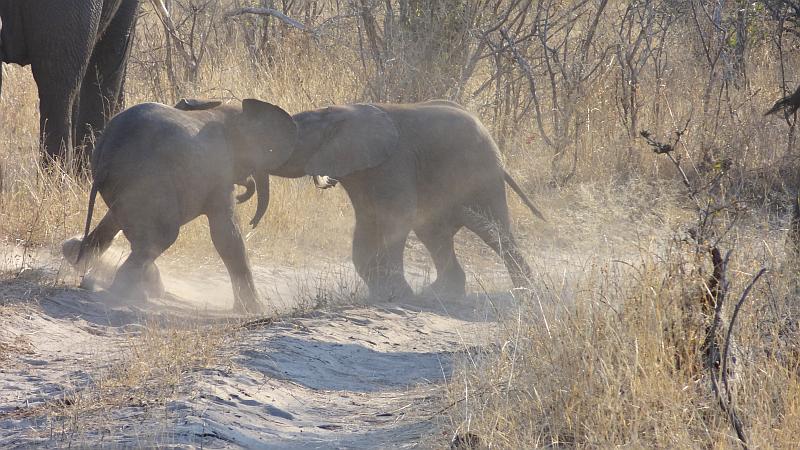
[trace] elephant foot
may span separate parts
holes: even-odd
[[[369,293],[368,300],[370,303],[389,302],[397,302],[415,298],[414,297],[414,293],[410,286],[403,279],[403,282],[383,285],[376,285],[369,288]]]
[[[117,275],[108,290],[108,292],[118,300],[123,301],[126,303],[142,304],[146,304],[148,300],[147,291],[142,283],[131,283],[125,282],[119,279]]]
[[[234,312],[243,315],[255,315],[264,312],[264,308],[259,300],[257,295],[254,293],[250,295],[239,295],[234,297]]]
[[[90,291],[94,291],[96,289],[97,283],[96,279],[92,276],[86,275],[81,279],[79,286],[82,289]]]
[[[78,238],[70,238],[72,239],[65,240],[62,244],[62,254],[69,264],[76,268],[78,267],[78,259],[82,242],[82,239]]]
[[[236,314],[245,315],[255,315],[260,314],[264,311],[260,304],[254,303],[244,303],[236,301],[233,309]]]
[[[420,297],[440,299],[459,299],[466,296],[466,291],[464,283],[453,283],[437,279],[435,282],[423,288],[419,295]]]
[[[147,298],[164,298],[166,292],[165,287],[160,276],[159,270],[154,266],[147,270],[145,274],[144,289]]]

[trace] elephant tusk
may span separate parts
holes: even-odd
[[[327,176],[313,175],[313,179],[315,186],[319,189],[326,189],[334,187],[338,184],[338,180]]]

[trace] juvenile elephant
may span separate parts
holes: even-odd
[[[356,223],[353,240],[352,259],[358,273],[367,284],[371,297],[380,299],[409,297],[413,292],[404,278],[403,253],[408,235],[412,229],[433,257],[438,277],[429,288],[439,295],[464,295],[466,276],[454,253],[454,234],[464,226],[475,233],[501,256],[515,286],[528,285],[531,270],[519,250],[511,231],[505,188],[507,182],[536,216],[543,218],[500,163],[497,146],[482,123],[456,103],[438,100],[416,104],[359,104],[329,107],[300,113],[292,116],[298,132],[298,142],[289,160],[271,173],[283,177],[315,176],[315,180],[325,180],[320,176],[327,176],[340,182],[348,194],[355,210]]]
[[[176,240],[180,227],[200,215],[207,215],[212,240],[231,277],[236,310],[247,312],[257,311],[260,307],[243,241],[235,219],[233,195],[234,184],[248,185],[254,178],[259,206],[251,223],[255,227],[267,209],[269,198],[268,172],[282,165],[289,157],[297,139],[296,127],[290,115],[275,105],[248,98],[239,105],[218,106],[218,102],[194,105],[190,111],[155,103],[140,104],[124,111],[111,120],[92,155],[93,183],[83,241],[75,238],[64,243],[63,252],[68,261],[78,267],[85,267],[109,247],[115,235],[122,229],[131,246],[131,254],[117,271],[110,289],[114,293],[139,300],[163,295],[164,289],[154,260]],[[93,231],[89,232],[95,198],[98,191],[110,209]]]

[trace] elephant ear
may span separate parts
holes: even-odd
[[[392,119],[381,109],[373,105],[361,104],[334,108],[328,112],[329,118],[328,140],[322,144],[320,151],[309,160],[305,167],[306,173],[310,175],[325,175],[334,178],[343,177],[354,172],[378,166],[391,156],[399,142],[399,133]]]
[[[181,98],[174,108],[185,111],[198,111],[212,109],[222,104],[221,101]]]
[[[263,158],[257,158],[265,163],[266,167],[260,167],[259,170],[271,170],[279,167],[288,160],[297,142],[297,126],[291,115],[278,106],[255,99],[245,99],[242,103],[242,120],[239,125],[239,131],[249,141],[250,148],[257,147],[264,151]]]

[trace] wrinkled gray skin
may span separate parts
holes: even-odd
[[[0,0],[0,62],[30,65],[39,91],[40,131],[43,148],[48,156],[58,158],[64,156],[64,149],[71,149],[74,145],[91,144],[90,132],[102,130],[107,120],[122,104],[122,87],[134,29],[139,0]]]
[[[519,250],[511,231],[505,188],[507,182],[537,216],[542,217],[501,165],[496,144],[480,121],[457,104],[441,100],[415,104],[367,104],[336,106],[300,113],[293,116],[298,132],[298,144],[287,163],[270,173],[284,177],[327,176],[341,183],[348,194],[355,210],[356,223],[353,240],[352,258],[357,272],[367,284],[372,298],[383,300],[410,296],[412,291],[404,277],[403,252],[408,235],[412,229],[431,254],[437,271],[437,279],[429,288],[435,295],[462,296],[465,292],[465,274],[454,253],[454,236],[463,226],[474,232],[502,257],[516,287],[527,286],[530,279],[530,269]]]
[[[92,156],[93,185],[84,239],[72,239],[64,243],[63,252],[67,260],[80,269],[87,267],[108,248],[119,230],[123,231],[131,246],[131,253],[115,275],[110,291],[117,295],[141,301],[165,294],[154,260],[174,242],[182,225],[201,215],[207,216],[214,245],[226,266],[232,281],[236,311],[257,312],[261,309],[234,210],[234,184],[254,179],[258,197],[258,208],[251,224],[255,227],[266,210],[269,199],[268,172],[282,165],[288,158],[296,141],[296,127],[288,113],[271,104],[248,99],[239,106],[221,106],[203,110],[186,111],[155,103],[140,104],[120,113],[109,123]],[[88,233],[95,197],[98,191],[110,210],[92,232]]]

